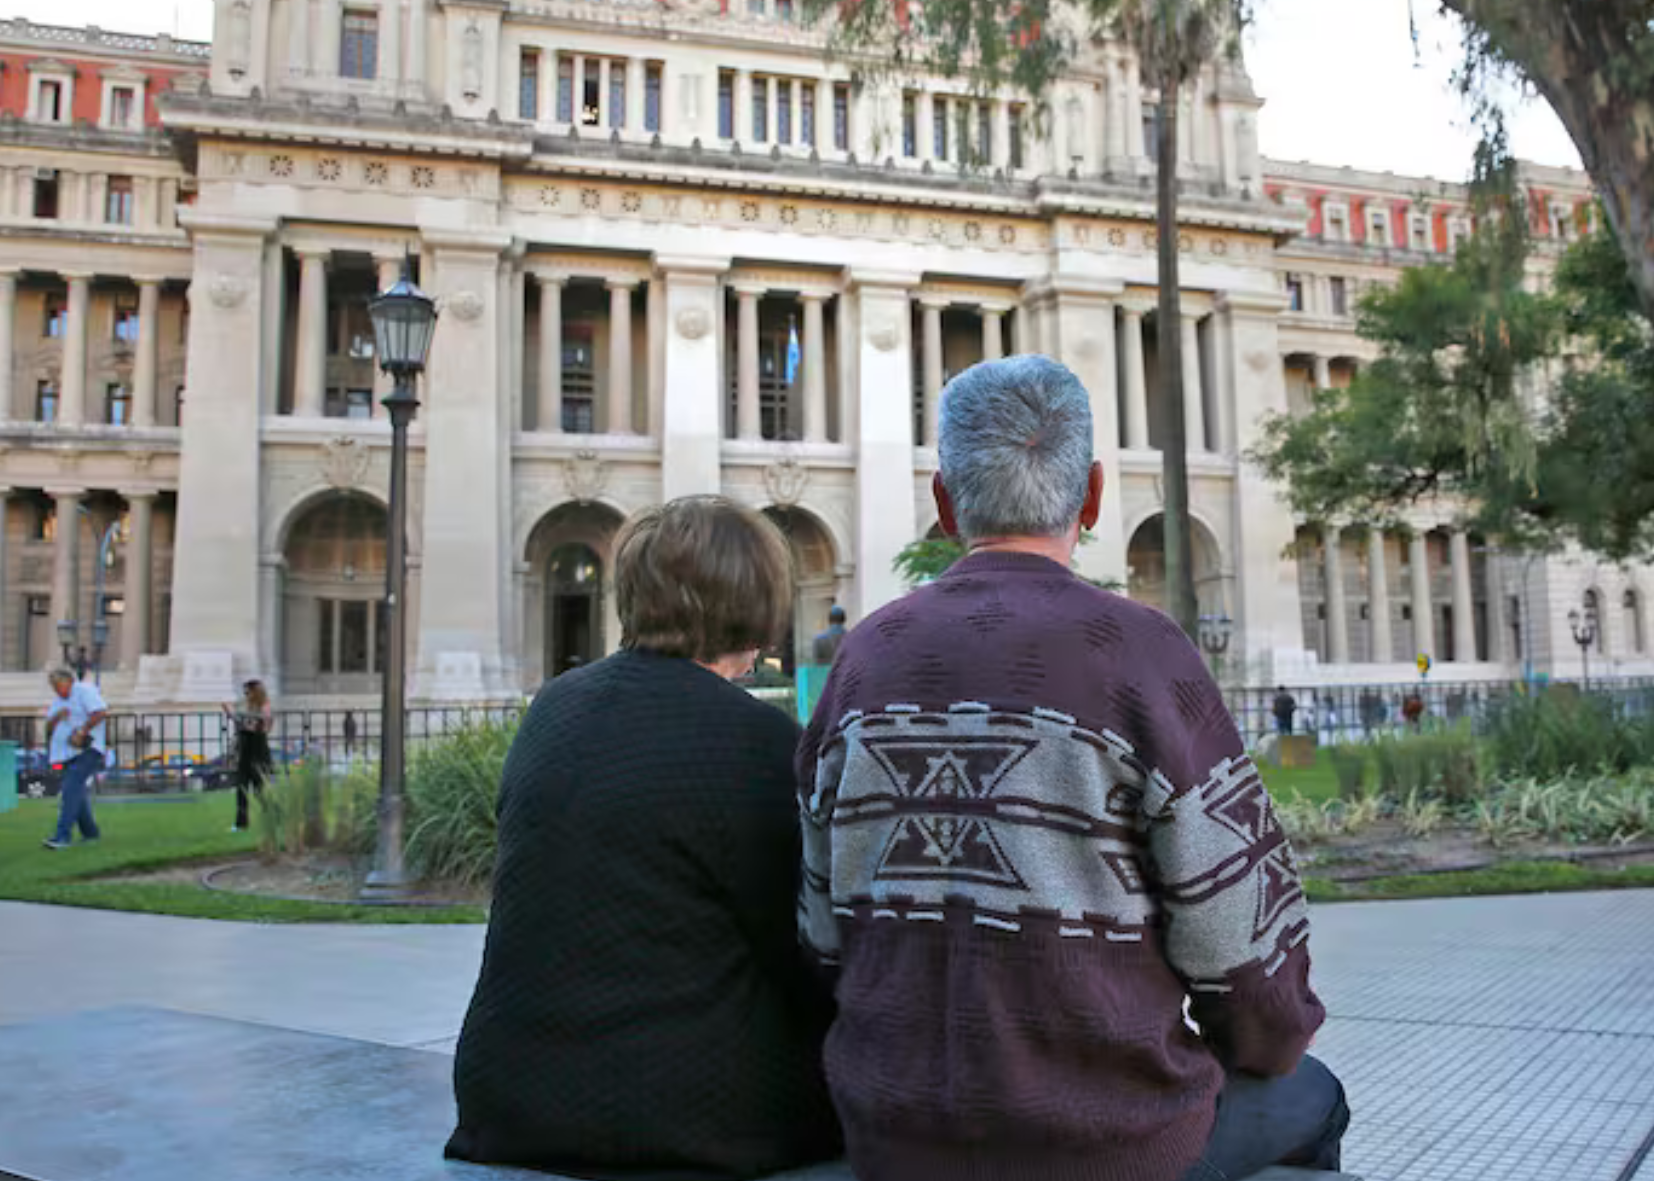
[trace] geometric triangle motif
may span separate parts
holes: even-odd
[[[862,744],[888,776],[898,795],[904,798],[896,824],[883,852],[874,878],[884,880],[947,879],[1025,891],[1026,884],[1004,852],[989,823],[971,807],[992,795],[1008,774],[1038,743],[1037,739],[956,736],[938,739],[868,737]]]
[[[1304,895],[1289,846],[1282,843],[1257,866],[1258,892],[1253,937],[1254,942],[1261,940],[1287,910],[1302,900]]]
[[[1248,848],[1272,842],[1282,831],[1270,805],[1261,780],[1254,776],[1246,781],[1239,790],[1211,802],[1204,811],[1207,816],[1221,824],[1242,839]]]

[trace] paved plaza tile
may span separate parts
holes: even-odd
[[[1323,906],[1314,911],[1316,980],[1331,1015],[1314,1048],[1345,1080],[1354,1115],[1345,1164],[1371,1181],[1654,1181],[1654,1155],[1632,1177],[1627,1167],[1654,1127],[1654,891]],[[0,903],[0,1023],[123,1004],[145,1004],[450,1054],[479,961],[483,931],[476,927],[255,926]]]

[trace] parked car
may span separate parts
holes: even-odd
[[[43,747],[17,751],[18,792],[26,798],[44,798],[59,794],[61,783],[61,764],[54,765]]]
[[[203,757],[197,754],[176,753],[145,756],[132,765],[118,765],[104,774],[103,781],[108,790],[128,792],[157,792],[181,790],[187,786],[192,772],[203,764]]]

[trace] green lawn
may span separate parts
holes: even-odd
[[[1318,750],[1314,766],[1307,768],[1286,768],[1259,764],[1260,773],[1272,797],[1289,800],[1295,792],[1310,801],[1318,804],[1338,796],[1338,782],[1330,757],[1325,750]]]
[[[221,919],[272,922],[326,921],[331,922],[415,923],[477,922],[485,917],[479,908],[362,907],[283,901],[208,891],[191,882],[113,882],[96,879],[104,875],[135,872],[183,862],[228,860],[254,852],[253,836],[228,832],[235,811],[232,792],[196,796],[128,799],[100,798],[95,802],[102,839],[94,845],[55,852],[42,848],[41,841],[52,831],[57,809],[56,800],[22,801],[16,810],[0,814],[0,899],[5,899]]]
[[[1541,893],[1654,887],[1654,864],[1607,869],[1563,862],[1511,862],[1486,869],[1450,873],[1406,875],[1359,883],[1337,883],[1313,877],[1306,880],[1306,890],[1312,901],[1326,902]]]

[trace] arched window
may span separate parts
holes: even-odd
[[[1640,602],[1637,591],[1633,588],[1627,588],[1623,594],[1622,603],[1624,630],[1629,651],[1639,655],[1645,652],[1645,636]]]
[[[1587,618],[1595,622],[1594,652],[1598,655],[1604,655],[1606,651],[1606,641],[1605,637],[1607,620],[1602,610],[1601,597],[1596,589],[1588,589],[1583,595],[1584,612]]]

